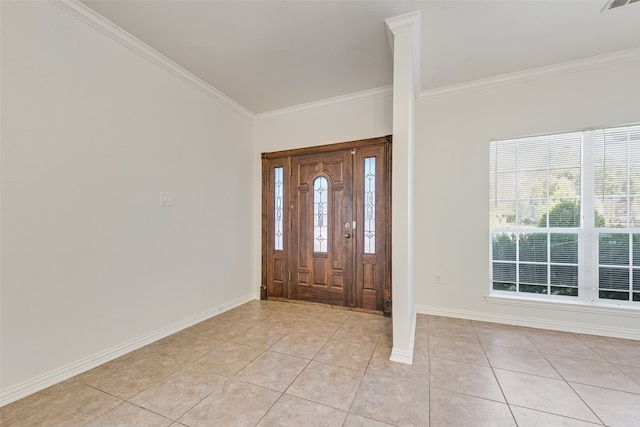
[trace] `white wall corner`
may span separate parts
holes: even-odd
[[[413,238],[414,232],[414,183],[415,179],[414,156],[415,130],[415,102],[418,92],[420,67],[419,54],[419,36],[420,12],[417,11],[384,20],[393,40],[393,162],[394,178],[392,184],[392,202],[394,213],[392,220],[393,238],[393,253],[392,292],[394,304],[393,345],[391,360],[402,363],[412,363],[415,317],[415,251]]]
[[[149,333],[142,336],[61,367],[4,389],[0,390],[0,407],[37,392],[124,355],[203,321],[216,316],[255,299],[255,294],[250,294],[231,301]]]
[[[130,50],[150,62],[183,81],[196,89],[218,101],[227,107],[248,119],[254,120],[255,114],[231,98],[185,69],[132,35],[86,6],[78,0],[49,0],[49,2],[82,21]]]

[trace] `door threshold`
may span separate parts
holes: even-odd
[[[274,297],[270,297],[265,300],[268,300],[293,304],[312,306],[323,307],[328,307],[332,309],[365,313],[370,314],[374,314],[384,316],[384,312],[382,311],[365,309],[356,307],[347,307],[338,305],[321,303],[308,301],[287,299],[288,298]]]

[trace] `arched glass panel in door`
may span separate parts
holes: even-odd
[[[313,187],[314,225],[314,252],[326,253],[328,245],[328,180],[324,177],[317,177],[313,183]]]

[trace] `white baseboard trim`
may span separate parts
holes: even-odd
[[[413,354],[415,338],[416,320],[417,313],[415,309],[414,311],[412,321],[410,337],[410,348],[407,352],[407,350],[398,349],[394,347],[392,350],[389,360],[394,362],[412,365],[413,361]]]
[[[203,312],[154,331],[150,333],[69,364],[7,388],[0,391],[0,406],[6,405],[29,395],[35,393],[114,359],[191,326],[255,299],[255,293],[238,298]]]
[[[494,314],[462,310],[416,305],[415,309],[417,314],[424,314],[473,320],[536,328],[566,332],[578,333],[611,337],[638,340],[640,340],[640,330],[633,328],[622,328],[594,325],[563,321],[550,320],[538,318]]]
[[[412,365],[413,353],[412,351],[408,351],[393,348],[389,360],[393,362],[402,363],[408,365]]]

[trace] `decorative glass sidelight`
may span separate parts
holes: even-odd
[[[376,184],[375,186],[376,161],[376,157],[368,157],[364,159],[364,254],[375,254],[376,248],[375,244],[376,230],[375,207],[376,209]]]
[[[313,183],[314,197],[313,195],[314,213],[314,252],[320,252],[327,253],[328,223],[328,180],[324,177],[317,177]]]
[[[275,214],[274,219],[274,250],[283,250],[283,190],[284,184],[283,167],[276,167],[274,170],[274,208]]]

